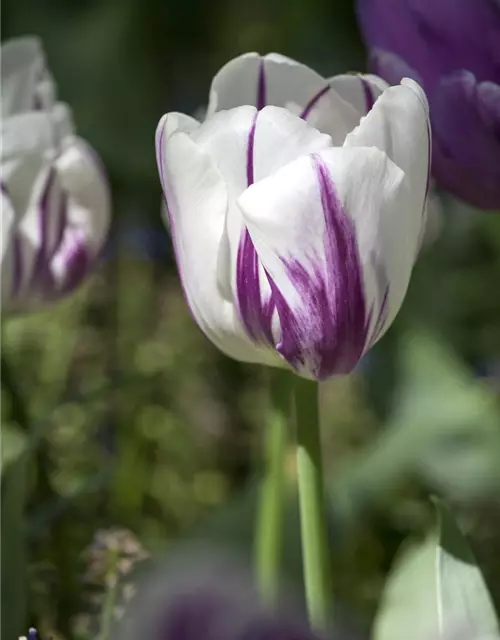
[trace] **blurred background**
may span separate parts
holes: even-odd
[[[2,321],[2,609],[12,611],[21,631],[31,623],[61,639],[92,638],[99,628],[103,604],[113,589],[114,614],[120,615],[138,567],[189,542],[212,540],[251,553],[255,502],[266,401],[266,371],[225,359],[201,334],[189,316],[179,285],[169,239],[160,219],[161,192],[155,164],[153,135],[160,116],[170,110],[193,113],[205,106],[212,76],[228,59],[247,51],[276,51],[302,61],[325,75],[366,69],[366,59],[351,0],[255,0],[245,3],[216,0],[90,0],[72,3],[62,0],[3,0],[1,40],[29,33],[41,36],[61,99],[71,104],[79,133],[95,147],[105,164],[113,191],[114,221],[108,248],[99,271],[75,296],[42,314]],[[441,494],[456,507],[498,607],[500,595],[500,218],[473,210],[442,193],[444,214],[437,239],[422,252],[404,307],[390,331],[351,376],[326,383],[321,389],[334,583],[346,611],[364,628],[370,623],[394,554],[407,534],[420,535],[430,520],[429,492]],[[290,585],[301,583],[292,447],[288,470],[290,492],[284,567]]]

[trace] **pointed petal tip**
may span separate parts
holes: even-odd
[[[427,97],[423,89],[418,82],[408,77],[404,77],[401,81],[401,85],[408,88],[414,92],[420,100],[425,110],[427,116],[429,116],[429,107]]]

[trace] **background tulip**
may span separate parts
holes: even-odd
[[[370,60],[371,68],[390,83],[397,84],[402,77],[411,77],[423,87],[429,99],[433,132],[433,174],[440,185],[472,205],[487,209],[500,208],[500,46],[500,4],[494,0],[471,2],[467,0],[441,0],[435,3],[424,0],[358,0],[358,13],[360,26],[371,53]]]
[[[240,559],[213,549],[189,549],[189,555],[185,552],[180,556],[171,558],[166,566],[162,563],[151,573],[144,576],[128,613],[120,624],[116,626],[114,638],[122,640],[138,640],[143,637],[152,640],[318,640],[325,637],[334,640],[354,640],[360,636],[353,633],[337,620],[336,628],[325,635],[311,631],[297,602],[281,602],[272,610],[264,606],[253,579],[252,572]]]
[[[110,198],[106,179],[99,161],[90,147],[74,134],[70,111],[66,105],[56,101],[54,84],[46,66],[40,42],[35,38],[28,37],[10,41],[2,46],[2,143],[2,298],[6,311],[31,311],[71,293],[88,274],[105,241],[110,220]]]
[[[426,97],[411,79],[385,91],[383,82],[371,76],[342,75],[327,81],[308,68],[282,56],[249,54],[232,61],[219,72],[212,83],[207,119],[201,124],[187,115],[172,113],[163,117],[157,129],[157,157],[180,274],[191,312],[204,332],[222,351],[239,360],[280,366],[286,363],[303,376],[319,380],[351,371],[365,352],[388,328],[402,303],[425,227],[425,204],[428,182],[429,141]]]

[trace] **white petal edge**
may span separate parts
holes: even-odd
[[[4,119],[14,114],[33,110],[36,85],[45,68],[45,61],[41,41],[35,37],[22,37],[10,40],[1,46],[2,106],[2,118]]]
[[[15,214],[8,196],[2,187],[0,198],[1,198],[1,280],[2,300],[7,300],[11,289],[12,283],[13,265],[12,261],[13,257],[13,249],[12,242],[15,229]]]
[[[332,77],[328,81],[330,86],[343,100],[352,105],[358,115],[358,121],[355,126],[359,124],[359,120],[362,116],[366,115],[378,98],[389,85],[382,79],[377,76],[370,74],[343,74]]]
[[[344,148],[374,146],[386,153],[391,160],[405,172],[408,183],[408,201],[404,209],[412,213],[409,222],[411,226],[411,236],[414,240],[414,246],[407,249],[415,256],[418,251],[425,222],[425,199],[428,180],[430,157],[430,129],[427,100],[423,91],[417,83],[405,78],[399,86],[390,87],[384,91],[368,114],[362,119],[360,125],[345,139]]]
[[[207,152],[202,149],[184,132],[177,132],[167,139],[159,137],[159,166],[162,173],[162,181],[166,188],[172,235],[180,277],[188,304],[198,325],[211,341],[222,351],[235,359],[250,362],[274,363],[275,357],[271,352],[260,350],[253,345],[241,326],[234,304],[223,298],[219,290],[217,279],[217,266],[220,243],[224,233],[228,201],[226,186],[220,172]]]
[[[68,199],[67,215],[69,224],[80,231],[86,239],[89,253],[95,255],[100,251],[106,240],[111,222],[111,196],[108,180],[103,165],[91,146],[79,137],[67,138],[63,151],[56,161],[54,166]]]

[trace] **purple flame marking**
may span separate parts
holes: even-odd
[[[21,290],[23,278],[22,246],[20,237],[18,233],[15,233],[13,237],[13,272],[11,292],[12,297],[17,297]]]
[[[264,60],[261,59],[259,68],[259,72],[257,89],[257,93],[256,106],[258,110],[262,110],[266,106],[267,92],[266,80],[265,69],[265,65]]]
[[[50,204],[51,197],[53,194],[53,188],[55,184],[55,172],[53,168],[49,172],[40,200],[38,209],[39,217],[39,223],[40,245],[36,256],[32,278],[35,281],[46,267],[46,259],[49,221],[51,213]]]
[[[307,120],[308,117],[313,109],[321,98],[330,90],[330,86],[328,85],[324,87],[312,97],[305,107],[300,116],[301,119]]]
[[[258,113],[256,113],[253,119],[249,134],[247,146],[246,168],[247,180],[248,187],[254,183],[254,148],[255,136]]]
[[[320,259],[312,266],[312,273],[302,264],[297,261],[283,260],[289,277],[300,297],[300,306],[293,310],[270,278],[270,283],[280,320],[281,330],[281,340],[277,347],[278,352],[296,369],[306,368],[317,380],[323,380],[335,374],[350,372],[362,356],[367,339],[370,317],[367,312],[362,277],[362,270],[353,221],[348,217],[336,195],[334,185],[322,160],[316,154],[312,158],[318,182],[325,222],[325,264]]]
[[[237,256],[236,273],[236,284],[239,312],[244,326],[249,336],[256,341],[262,340],[267,343],[272,343],[272,318],[274,311],[274,302],[272,296],[263,301],[260,283],[260,263],[254,246],[248,231],[244,229],[241,235]],[[249,133],[247,147],[247,183],[249,187],[254,181],[254,144],[258,113],[254,117]]]
[[[89,269],[90,264],[89,255],[85,238],[82,233],[74,232],[68,237],[68,241],[62,252],[61,256],[64,267],[64,276],[60,288],[61,294],[67,294],[77,287],[87,274]]]
[[[359,76],[362,85],[364,96],[366,113],[370,112],[375,102],[375,97],[372,88],[370,84],[366,79],[361,76]]]

